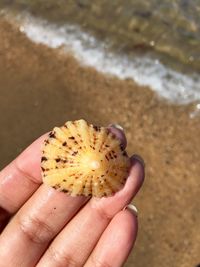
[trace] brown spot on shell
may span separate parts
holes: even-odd
[[[70,191],[66,189],[62,189],[61,192],[66,193],[68,193]]]
[[[52,186],[54,189],[59,189],[60,188],[60,184],[56,184]]]
[[[49,140],[45,140],[44,143],[45,145],[49,144]]]
[[[93,127],[95,131],[100,131],[101,128],[99,126],[95,126],[95,124]]]
[[[42,155],[41,161],[47,161],[47,158],[43,156]]]
[[[55,133],[56,132],[50,132],[49,135],[50,138],[56,138]]]

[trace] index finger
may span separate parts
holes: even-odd
[[[4,210],[5,215],[5,211],[10,214],[15,213],[34,192],[35,192],[42,182],[41,175],[40,165],[41,153],[41,146],[43,142],[47,136],[47,133],[42,136],[34,142],[26,149],[13,161],[6,167],[0,172],[0,210]]]

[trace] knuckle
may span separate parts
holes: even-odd
[[[49,242],[54,235],[54,232],[52,228],[44,221],[38,218],[35,218],[31,216],[30,216],[23,218],[19,218],[19,226],[21,230],[28,239],[33,243],[40,243],[38,244]]]
[[[50,259],[53,261],[54,265],[54,267],[79,267],[83,265],[79,262],[75,260],[73,256],[63,251],[59,251],[51,246],[48,251]]]
[[[25,172],[24,168],[20,165],[20,161],[19,158],[16,158],[16,160],[14,162],[15,167],[18,172],[25,178],[30,181],[31,181],[35,184],[39,185],[41,182],[39,181],[34,177]]]
[[[93,202],[89,204],[91,204],[91,208],[93,209],[100,219],[101,220],[106,221],[110,221],[113,217],[113,215],[108,213],[105,209],[99,202],[93,201]]]

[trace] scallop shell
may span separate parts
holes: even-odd
[[[45,140],[42,153],[41,163],[43,182],[60,191],[65,192],[73,196],[77,196],[79,195],[100,197],[112,195],[113,194],[123,187],[124,184],[128,175],[130,163],[129,158],[120,143],[120,140],[105,127],[100,127],[89,124],[84,120],[78,120],[76,121],[68,121],[61,128],[56,127],[50,133],[47,140]]]

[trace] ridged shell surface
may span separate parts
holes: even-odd
[[[73,196],[77,196],[79,195],[101,197],[106,196],[110,196],[122,188],[128,175],[130,164],[129,158],[120,143],[117,137],[111,133],[106,127],[100,127],[89,124],[84,120],[78,120],[76,121],[68,121],[61,127],[55,127],[44,142],[42,153],[41,163],[43,182],[51,186],[60,191],[65,192]]]

